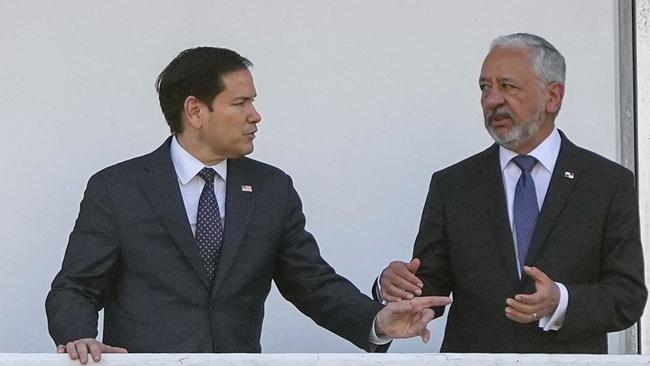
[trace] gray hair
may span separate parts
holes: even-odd
[[[566,68],[565,59],[555,47],[550,42],[539,36],[527,33],[515,33],[498,37],[491,43],[490,50],[491,51],[499,47],[507,47],[528,48],[532,49],[533,53],[532,61],[534,70],[542,87],[555,82],[565,85]]]

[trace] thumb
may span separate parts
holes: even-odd
[[[64,345],[58,345],[57,348],[56,352],[59,353],[65,353],[66,351],[66,349]]]
[[[524,272],[533,279],[536,283],[540,282],[544,283],[550,280],[546,274],[542,271],[536,267],[532,267],[524,266]]]
[[[419,259],[417,258],[415,258],[411,260],[411,262],[406,265],[407,268],[410,272],[415,274],[419,268],[419,267],[421,263]]]

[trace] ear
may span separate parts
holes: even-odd
[[[196,129],[200,128],[202,124],[202,118],[201,120],[202,111],[202,107],[203,103],[193,96],[188,96],[184,102],[182,114],[184,119],[188,125]]]
[[[546,97],[546,111],[550,113],[557,113],[560,109],[563,100],[564,94],[564,85],[556,82],[547,86],[546,89],[547,96]]]

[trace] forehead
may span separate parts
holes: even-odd
[[[225,89],[219,94],[227,94],[239,96],[250,96],[255,95],[255,89],[251,72],[247,69],[241,69],[243,70],[238,70],[227,73],[222,76],[222,82]]]
[[[512,47],[497,47],[490,52],[485,59],[481,71],[481,79],[518,78],[536,78],[532,62],[532,50],[528,48]]]

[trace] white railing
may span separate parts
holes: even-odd
[[[103,356],[99,364],[106,366],[129,366],[136,365],[159,366],[214,366],[334,366],[404,366],[408,365],[423,366],[431,365],[438,366],[579,366],[595,365],[599,366],[612,365],[623,366],[650,365],[650,356],[638,355],[558,355],[536,354],[529,355],[513,354],[118,354],[108,354]],[[0,366],[62,366],[79,365],[78,361],[71,361],[66,355],[60,354],[0,353]],[[89,361],[88,365],[94,365],[94,361]]]

